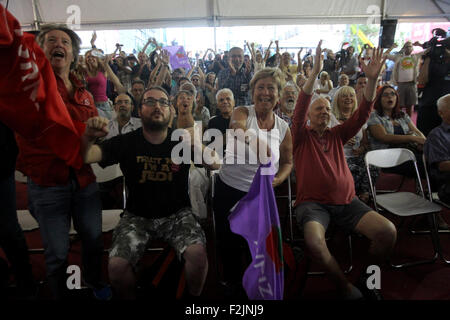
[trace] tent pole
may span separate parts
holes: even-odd
[[[217,18],[216,11],[216,7],[217,3],[215,2],[218,0],[212,0],[211,2],[212,6],[212,10],[213,24],[214,42],[214,51],[217,52],[217,45],[216,30]]]
[[[382,0],[382,5],[381,3],[382,7],[381,9],[382,15],[382,17],[380,21],[380,26],[381,24],[381,20],[385,19],[386,17],[386,0]]]
[[[38,4],[38,0],[32,0],[33,18],[34,16],[33,26],[34,30],[38,30],[40,29],[41,17],[39,10]]]

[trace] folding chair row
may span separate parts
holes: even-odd
[[[442,210],[441,206],[426,199],[419,171],[417,165],[417,161],[414,153],[407,149],[401,148],[394,148],[390,149],[384,149],[369,151],[365,156],[365,160],[366,168],[369,180],[371,194],[373,198],[375,209],[377,212],[379,207],[395,215],[403,218],[412,216],[427,215],[431,231],[430,233],[434,251],[432,259],[405,263],[401,264],[390,264],[396,268],[400,268],[435,262],[439,257],[446,263],[450,263],[443,256],[438,233],[436,219],[436,214]],[[371,165],[381,168],[390,168],[404,163],[408,161],[412,161],[414,165],[416,176],[416,181],[419,187],[420,194],[409,192],[396,192],[384,194],[378,194],[370,172]],[[429,180],[427,171],[425,171],[427,182],[429,185]]]

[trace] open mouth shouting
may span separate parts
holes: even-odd
[[[51,57],[57,59],[64,59],[65,57],[65,52],[63,50],[59,49],[55,49],[52,53]]]

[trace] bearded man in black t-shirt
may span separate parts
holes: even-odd
[[[162,87],[152,87],[144,92],[139,112],[142,122],[142,128],[121,136],[117,136],[98,145],[93,142],[107,133],[107,120],[99,117],[89,119],[83,139],[82,153],[86,163],[98,162],[103,167],[118,163],[124,175],[128,191],[127,204],[124,214],[113,234],[113,242],[109,258],[109,277],[112,285],[121,298],[130,299],[135,298],[135,277],[134,268],[144,253],[148,241],[154,238],[162,238],[170,244],[185,263],[185,273],[189,295],[197,296],[201,294],[207,274],[208,264],[205,247],[205,235],[192,212],[188,191],[188,182],[191,157],[186,155],[183,151],[187,150],[203,154],[203,146],[194,133],[194,127],[186,128],[180,140],[172,141],[172,131],[168,126],[173,115],[167,92]],[[208,166],[213,169],[218,168],[218,156],[213,152],[214,161]],[[172,157],[174,148],[182,151],[182,156],[179,151]],[[187,144],[187,148],[178,148],[183,144]]]

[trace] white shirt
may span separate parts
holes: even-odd
[[[219,174],[221,180],[226,184],[236,189],[246,192],[249,190],[254,177],[260,165],[257,161],[257,155],[250,149],[248,144],[243,143],[236,139],[227,139],[227,146],[224,159]],[[269,171],[274,174],[278,171],[280,154],[279,148],[285,136],[288,126],[286,122],[274,113],[275,121],[274,127],[269,131],[260,129],[257,122],[256,114],[254,105],[251,106],[247,106],[249,113],[246,124],[248,130],[253,129],[260,139],[266,141],[269,145],[272,152],[272,157],[273,161],[270,168],[265,174]],[[240,147],[245,151],[245,155],[239,153]]]
[[[141,119],[133,117],[131,117],[129,121],[122,128],[120,132],[119,129],[119,125],[117,119],[112,120],[108,123],[108,127],[109,131],[105,139],[109,139],[113,137],[121,134],[125,134],[133,131],[141,127],[142,125]]]
[[[400,59],[399,63],[398,76],[398,82],[410,82],[415,81],[414,77],[415,71],[415,64],[414,59],[410,56],[405,56]]]

